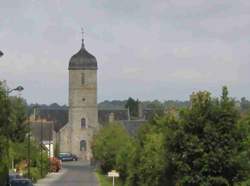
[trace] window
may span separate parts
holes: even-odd
[[[86,120],[87,119],[83,118],[81,120],[81,128],[86,128]]]
[[[86,151],[86,147],[87,149],[86,145],[86,141],[85,140],[81,140],[80,143],[80,151]]]
[[[85,83],[85,76],[83,72],[81,75],[81,84],[84,85]]]

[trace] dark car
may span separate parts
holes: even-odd
[[[74,157],[74,161],[78,161],[78,156],[74,154],[71,155]]]
[[[12,179],[10,182],[10,186],[33,186],[33,185],[30,179],[22,178],[18,178],[16,179]]]
[[[21,176],[17,173],[9,173],[9,182],[15,179],[20,179],[24,177]]]
[[[77,161],[78,159],[79,158],[75,155],[71,153],[60,153],[58,158],[62,161]]]

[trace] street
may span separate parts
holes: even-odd
[[[94,173],[88,162],[81,161],[77,161],[75,162],[67,162],[63,163],[63,169],[58,173],[53,173],[47,176],[45,179],[39,180],[35,186],[98,186],[98,183]]]

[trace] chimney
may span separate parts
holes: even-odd
[[[112,111],[109,115],[109,123],[111,123],[115,121],[115,116],[113,112]]]

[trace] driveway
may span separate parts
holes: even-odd
[[[67,162],[63,163],[63,169],[58,173],[53,173],[48,175],[45,179],[39,180],[35,186],[98,186],[98,183],[95,175],[92,168],[91,167],[88,162],[80,161],[76,161],[78,162]]]

